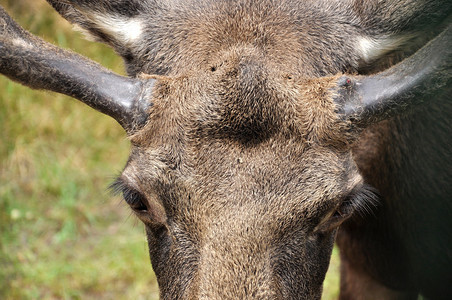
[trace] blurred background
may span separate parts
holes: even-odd
[[[139,223],[119,197],[113,197],[106,188],[120,172],[128,159],[129,144],[122,128],[112,119],[97,112],[73,99],[55,93],[31,90],[12,82],[0,74],[0,299],[158,299],[158,287],[150,265],[143,226]],[[87,41],[78,33],[43,0],[0,0],[1,4],[14,19],[24,28],[47,41],[82,54],[123,75],[123,61],[104,45]],[[332,261],[324,286],[324,299],[336,299],[338,294],[338,254],[335,248]]]

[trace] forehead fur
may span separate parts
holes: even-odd
[[[328,74],[335,74],[347,68],[337,53],[354,53],[343,48],[350,44],[343,41],[347,25],[336,28],[326,12],[312,15],[312,10],[316,11],[314,2],[281,1],[277,7],[272,1],[172,1],[170,5],[165,7],[165,20],[154,15],[147,23],[144,36],[149,40],[144,40],[140,56],[147,60],[139,64],[141,71],[150,74],[162,73],[171,77],[155,77],[160,80],[152,99],[153,104],[149,124],[131,139],[137,144],[153,143],[155,133],[162,132],[168,137],[194,131],[199,136],[234,139],[243,142],[259,142],[274,134],[294,135],[309,142],[327,142],[339,145],[347,144],[346,124],[341,124],[337,118],[331,92],[335,78],[309,79]],[[353,58],[347,57],[346,61],[353,62]],[[174,129],[174,135],[167,131]],[[328,47],[323,43],[328,39]]]
[[[131,137],[132,143],[141,147],[150,147],[154,144],[164,141],[170,145],[174,139],[179,141],[187,139],[197,140],[222,139],[226,142],[236,142],[246,144],[259,143],[272,136],[284,136],[289,139],[298,139],[300,144],[310,145],[315,144],[334,147],[339,151],[348,151],[351,143],[355,137],[349,130],[350,124],[340,119],[336,112],[336,105],[333,100],[333,89],[336,77],[317,79],[301,79],[296,82],[263,65],[255,65],[255,62],[246,62],[242,65],[241,61],[222,66],[212,74],[205,72],[192,73],[187,77],[172,78],[152,76],[158,80],[152,99],[153,105],[150,111],[149,121],[145,127]]]
[[[312,77],[338,73],[356,67],[358,58],[353,55],[354,51],[349,40],[353,39],[354,26],[351,21],[341,20],[332,11],[320,9],[317,1],[301,1],[285,0],[276,2],[267,0],[249,1],[205,1],[167,1],[150,13],[143,30],[142,43],[131,51],[135,59],[129,70],[132,74],[141,72],[150,74],[171,75],[182,74],[201,67],[209,67],[217,62],[218,54],[234,46],[250,46],[260,50],[277,65],[284,66],[284,71],[289,74]],[[337,53],[343,53],[345,57],[340,57]]]

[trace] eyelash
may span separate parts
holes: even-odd
[[[336,213],[340,214],[338,210],[342,207],[348,208],[347,211],[351,211],[352,214],[356,214],[360,216],[366,216],[370,214],[373,214],[375,209],[378,205],[380,201],[380,196],[377,189],[367,184],[365,184],[358,189],[351,192],[340,206]]]
[[[316,232],[327,232],[337,228],[346,220],[354,215],[365,216],[373,213],[378,204],[379,196],[377,190],[369,185],[363,185],[353,191],[343,199],[339,206],[335,208],[334,212],[327,219],[323,219],[320,223],[314,230]]]

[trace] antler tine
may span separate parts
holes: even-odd
[[[341,115],[359,127],[364,127],[368,125],[390,117],[414,105],[421,103],[430,97],[434,97],[441,93],[451,93],[452,87],[452,25],[449,25],[442,33],[410,57],[396,65],[378,74],[367,76],[342,76],[338,82],[338,92],[335,100],[338,105],[338,110]]]
[[[114,118],[126,131],[131,132],[146,122],[148,106],[152,105],[149,101],[154,81],[153,79],[128,78],[115,74],[98,64],[70,51],[63,50],[32,35],[16,24],[1,6],[0,9],[0,72],[10,78],[32,88],[49,90],[68,95],[77,99],[97,110]]]

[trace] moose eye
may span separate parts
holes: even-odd
[[[129,206],[135,211],[142,212],[146,212],[147,208],[145,204],[145,198],[139,192],[132,190],[123,190],[123,195],[124,199]]]
[[[122,195],[125,201],[135,212],[139,212],[143,213],[148,211],[148,207],[146,205],[146,200],[144,196],[139,192],[125,184],[119,177],[110,187],[114,194],[122,193]]]
[[[352,215],[355,211],[355,207],[354,200],[353,198],[347,197],[334,212],[330,218],[329,220],[330,226],[328,227],[336,227],[340,225],[341,223],[347,219],[352,216]]]
[[[143,222],[147,225],[152,226],[155,228],[166,225],[167,216],[164,207],[156,201],[150,200],[141,193],[134,188],[127,184],[125,180],[119,177],[110,187],[114,194],[122,194],[125,201],[131,208],[137,217]]]
[[[357,188],[355,188],[344,200],[341,204],[336,210],[332,217],[333,219],[336,218],[342,221],[354,215],[365,216],[373,213],[374,209],[377,207],[379,200],[379,194],[377,190],[373,187],[369,185],[365,184]]]
[[[346,220],[354,215],[362,216],[366,216],[373,213],[373,210],[377,207],[379,199],[379,195],[376,189],[369,185],[364,184],[358,188],[356,188],[344,198],[331,214],[317,226],[316,231],[327,231],[332,230],[338,227]]]

